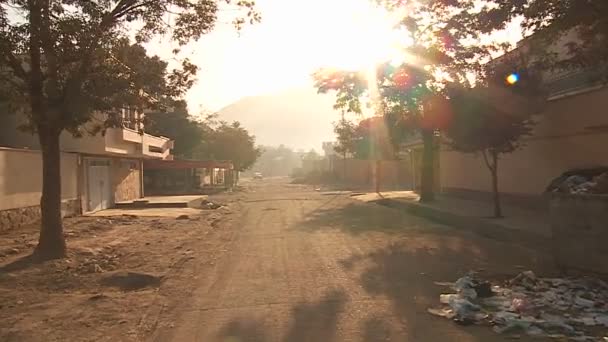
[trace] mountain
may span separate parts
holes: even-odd
[[[255,135],[257,144],[269,146],[277,146],[282,144],[290,148],[309,150],[313,148],[320,152],[322,141],[334,141],[334,136],[332,122],[339,120],[341,114],[333,108],[335,96],[318,94],[314,89],[301,88],[288,90],[280,93],[248,97],[242,99],[224,108],[219,111],[220,119],[227,121],[240,121],[245,128]]]

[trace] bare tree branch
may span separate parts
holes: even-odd
[[[486,149],[483,149],[482,152],[483,158],[485,162],[485,163],[489,170],[493,172],[494,170],[494,165],[493,167],[489,161],[486,151]]]

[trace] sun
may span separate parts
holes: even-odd
[[[334,39],[332,47],[326,50],[323,66],[349,70],[365,70],[379,63],[399,58],[404,47],[412,43],[409,34],[404,30],[396,28],[399,19],[398,15],[389,12],[384,9],[373,5],[369,0],[351,0],[348,6],[334,6],[328,5],[324,10],[332,12],[333,21],[328,29],[333,31],[339,39]]]

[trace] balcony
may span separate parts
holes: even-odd
[[[142,137],[143,139],[143,144],[142,149],[143,155],[150,157],[162,159],[171,159],[171,151],[174,147],[174,141],[171,140],[165,137],[160,137],[151,135],[144,133]]]
[[[167,138],[155,136],[145,133],[140,133],[134,130],[127,128],[111,128],[107,130],[105,137],[105,151],[114,154],[119,154],[137,158],[148,158],[171,159],[171,149],[173,149],[173,141]]]

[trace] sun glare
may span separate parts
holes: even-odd
[[[365,70],[380,62],[389,61],[400,58],[400,50],[410,43],[407,32],[395,28],[399,18],[383,9],[365,2],[352,1],[348,10],[341,6],[329,6],[325,9],[332,12],[334,30],[340,30],[342,41],[336,44],[336,48],[327,50],[327,60],[324,66],[329,66],[342,69],[357,70]]]

